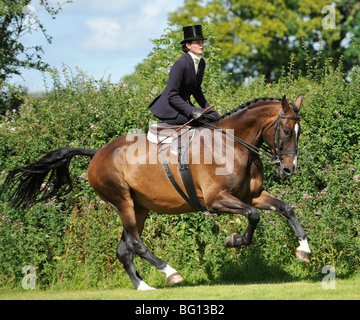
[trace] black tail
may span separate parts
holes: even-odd
[[[12,206],[22,208],[31,206],[37,202],[49,199],[60,193],[65,194],[72,190],[72,184],[69,172],[69,164],[72,158],[77,155],[83,155],[93,157],[97,150],[95,149],[69,148],[60,148],[60,149],[50,152],[38,161],[25,167],[13,169],[8,175],[3,185],[2,192],[9,194],[9,201]],[[50,172],[50,176],[44,185],[44,181]]]

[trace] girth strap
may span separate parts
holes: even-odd
[[[185,194],[180,187],[176,182],[171,172],[165,157],[163,153],[162,145],[160,145],[160,149],[159,151],[161,155],[163,165],[166,173],[170,181],[176,190],[189,205],[200,211],[206,210],[201,204],[198,198],[191,174],[187,153],[188,145],[183,144],[180,139],[179,144],[178,157],[179,169],[182,180],[188,195]]]
[[[192,206],[198,210],[204,210],[204,208],[201,204],[198,198],[191,173],[187,154],[187,149],[188,145],[184,145],[183,143],[180,143],[178,153],[178,157],[179,169],[182,180],[188,195],[191,202]]]

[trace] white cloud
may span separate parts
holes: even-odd
[[[81,13],[86,14],[90,13],[105,14],[122,14],[125,12],[129,12],[142,11],[142,7],[148,7],[155,10],[165,12],[170,8],[174,8],[174,4],[181,2],[177,0],[109,0],[73,0],[73,2],[69,4],[63,6],[64,11],[71,12]],[[60,0],[50,0],[49,2],[53,3],[54,7]]]
[[[86,50],[93,50],[98,53],[122,50],[126,51],[137,50],[150,46],[149,39],[154,39],[161,35],[163,31],[167,26],[167,19],[169,11],[175,10],[177,1],[159,0],[147,0],[117,1],[107,0],[102,2],[104,7],[112,5],[113,9],[110,14],[106,14],[106,9],[102,8],[97,12],[93,12],[96,17],[87,18],[85,23],[87,30],[87,34],[84,40],[80,42],[82,48]],[[100,3],[94,0],[89,3],[88,9],[92,7],[94,10]],[[122,5],[118,5],[120,1]]]
[[[87,20],[86,25],[89,31],[88,37],[83,41],[81,43],[82,48],[86,50],[111,51],[119,49],[120,37],[121,32],[121,28],[120,24],[116,21],[105,17],[100,17]]]
[[[121,77],[134,71],[134,67],[143,60],[153,47],[149,39],[158,39],[163,33],[167,25],[168,14],[184,4],[184,0],[76,0],[63,6],[63,10],[53,20],[40,4],[40,0],[34,0],[33,5],[40,20],[45,26],[49,35],[53,36],[53,42],[49,45],[41,32],[34,32],[23,37],[25,46],[44,45],[44,61],[61,70],[63,62],[71,68],[77,66],[87,73],[99,78],[111,73],[113,81],[118,81]],[[29,87],[30,92],[41,91],[43,80],[41,72],[32,70],[23,70],[23,78],[15,77],[10,81]],[[66,0],[46,0],[56,7],[58,2],[62,3]]]
[[[118,13],[127,10],[133,6],[134,2],[141,2],[138,0],[131,0],[133,1],[125,0],[75,0],[71,3],[67,4],[63,6],[63,10],[67,12],[84,14],[93,13],[103,14],[106,13]],[[60,0],[49,0],[55,5]]]

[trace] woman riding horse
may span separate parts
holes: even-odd
[[[181,43],[182,49],[186,54],[178,59],[170,70],[168,83],[163,93],[156,97],[149,107],[152,113],[159,119],[168,124],[175,125],[181,125],[192,119],[198,120],[200,119],[213,121],[221,117],[215,110],[209,110],[204,113],[205,109],[209,107],[209,104],[204,96],[201,86],[205,68],[205,62],[201,55],[203,54],[204,42],[207,38],[204,38],[201,25],[188,26],[183,28],[184,35],[184,39]],[[190,100],[191,94],[202,108],[195,107]]]
[[[117,211],[122,222],[123,232],[116,254],[123,265],[128,275],[138,290],[153,289],[145,283],[137,271],[133,262],[133,255],[136,254],[157,268],[160,272],[165,273],[168,283],[175,283],[183,280],[179,273],[164,261],[148,250],[141,239],[145,221],[150,210],[165,214],[177,214],[198,211],[188,204],[173,187],[168,178],[161,162],[150,162],[150,150],[158,151],[160,146],[151,146],[145,135],[138,135],[136,141],[129,136],[121,136],[111,141],[98,150],[74,148],[63,148],[50,152],[37,162],[26,167],[14,169],[8,176],[3,189],[10,193],[10,199],[17,206],[29,206],[41,199],[47,199],[62,190],[69,191],[71,184],[69,173],[69,163],[75,155],[84,155],[93,157],[88,170],[88,180],[99,196]],[[282,100],[271,98],[256,99],[233,110],[211,124],[211,129],[199,127],[195,129],[196,135],[205,134],[213,137],[217,131],[234,142],[230,147],[232,152],[232,172],[226,175],[217,175],[216,171],[221,165],[215,161],[216,154],[210,163],[204,161],[204,157],[198,157],[201,161],[193,164],[192,159],[208,149],[204,144],[206,139],[194,139],[188,151],[189,166],[198,198],[203,208],[210,212],[218,213],[241,214],[250,222],[243,236],[236,233],[226,239],[225,243],[226,247],[237,247],[251,244],[254,232],[260,217],[257,209],[278,211],[287,218],[300,245],[296,250],[296,255],[301,261],[310,262],[310,252],[306,233],[296,217],[294,211],[290,205],[270,195],[263,187],[263,166],[258,149],[265,142],[272,151],[271,157],[277,160],[277,171],[282,178],[297,173],[297,146],[300,133],[299,112],[303,98],[301,94],[294,104],[288,103],[284,95]],[[165,155],[168,160],[169,168],[178,184],[182,187],[179,166],[168,148]],[[133,152],[135,143],[142,152]],[[50,172],[50,176],[44,188],[43,183]]]

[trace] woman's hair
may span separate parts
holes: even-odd
[[[186,52],[190,51],[188,47],[185,45],[188,43],[184,43],[183,45],[182,43],[182,50],[184,53],[188,53]]]

